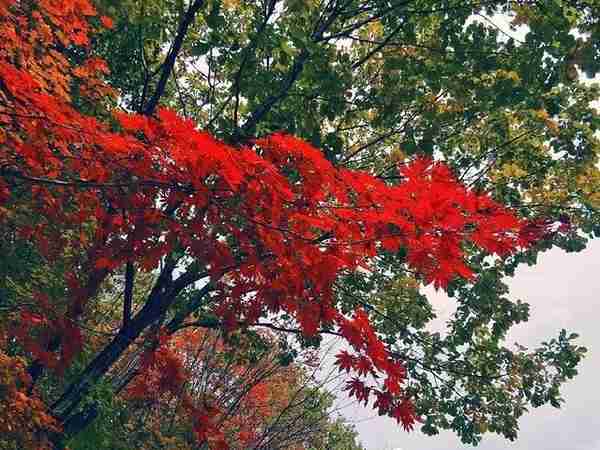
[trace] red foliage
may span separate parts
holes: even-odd
[[[166,393],[169,393],[176,396],[181,394],[184,384],[187,378],[183,365],[180,359],[172,350],[169,346],[169,338],[166,336],[161,336],[159,343],[156,349],[148,349],[142,356],[140,366],[140,371],[145,376],[137,376],[128,389],[128,395],[133,398],[147,398],[151,396],[156,398]]]
[[[459,183],[444,164],[421,158],[398,169],[403,181],[392,186],[368,173],[334,167],[317,148],[292,136],[279,132],[237,149],[197,129],[196,124],[164,108],[151,117],[114,110],[115,127],[79,112],[70,102],[70,88],[77,78],[90,98],[98,100],[112,91],[100,81],[107,65],[94,57],[75,67],[53,45],[88,47],[91,18],[97,13],[87,0],[38,1],[31,16],[19,9],[27,2],[2,2],[0,9],[1,30],[8,41],[0,53],[0,125],[5,132],[0,145],[0,200],[5,208],[18,200],[11,195],[12,181],[32,183],[31,207],[39,216],[38,222],[23,230],[49,259],[66,244],[85,250],[79,277],[71,279],[70,318],[84,311],[86,300],[109,272],[131,260],[150,271],[177,245],[199,261],[205,262],[221,295],[217,313],[233,328],[244,322],[252,325],[265,312],[284,312],[296,318],[304,335],[313,336],[324,326],[337,326],[356,354],[343,353],[338,356],[339,369],[357,374],[348,383],[349,394],[366,403],[374,392],[378,409],[411,427],[415,415],[401,388],[405,375],[402,365],[392,358],[372,328],[366,313],[358,309],[352,318],[345,317],[333,304],[333,283],[340,274],[360,268],[368,271],[373,257],[383,250],[406,249],[408,265],[437,287],[445,287],[455,277],[471,278],[474,274],[464,262],[463,244],[469,242],[501,256],[535,239],[537,233],[485,194],[475,193]],[[182,376],[175,362],[163,356],[146,364],[158,370],[162,389],[175,389]],[[196,433],[206,438],[218,432],[209,426],[208,411],[198,411]],[[81,242],[79,230],[85,225],[95,228],[94,240]],[[370,376],[386,377],[380,391],[360,379]],[[51,326],[48,317],[30,317],[31,326]],[[62,360],[66,365],[75,349],[69,348]],[[54,323],[61,333],[77,333]],[[107,18],[95,18],[110,27]]]
[[[20,358],[9,356],[0,350],[0,448],[17,448],[25,450],[49,450],[53,448],[51,444],[47,438],[49,434],[60,432],[60,426],[48,411],[43,401],[38,395],[33,386],[31,378],[27,373],[24,361]],[[0,343],[4,343],[5,336],[0,330]]]
[[[161,421],[166,413],[178,416],[182,421],[189,420],[197,440],[208,443],[211,449],[220,448],[226,449],[230,444],[236,448],[249,448],[267,436],[271,425],[287,410],[295,417],[294,403],[297,407],[302,397],[300,387],[305,381],[303,377],[305,372],[293,364],[286,366],[277,366],[278,354],[276,340],[268,333],[261,333],[262,337],[273,344],[273,351],[262,353],[250,368],[242,356],[253,345],[242,338],[233,348],[216,332],[189,328],[177,335],[169,337],[163,335],[154,350],[148,350],[143,355],[139,374],[123,393],[126,400],[137,402],[144,408],[152,409],[152,416]],[[298,415],[294,420],[303,420]]]

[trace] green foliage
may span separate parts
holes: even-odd
[[[338,417],[336,419],[328,424],[325,438],[318,448],[316,447],[308,449],[311,450],[319,450],[323,449],[330,450],[364,450],[364,448],[361,444],[357,442],[358,435],[353,426],[345,423],[342,418]]]

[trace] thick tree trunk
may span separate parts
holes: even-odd
[[[122,329],[117,335],[87,367],[76,382],[71,385],[68,389],[52,406],[52,411],[55,416],[62,421],[66,420],[93,386],[112,366],[120,357],[134,340],[139,337],[143,330],[150,325],[164,313],[173,301],[174,297],[171,292],[161,295],[151,295],[142,310],[132,319],[127,327]]]
[[[62,443],[80,432],[96,418],[98,413],[96,405],[92,403],[83,407],[81,411],[73,413],[94,384],[107,372],[137,337],[163,315],[174,300],[179,290],[171,290],[161,296],[157,294],[150,296],[145,306],[129,323],[128,327],[121,330],[109,345],[90,363],[77,382],[71,385],[63,395],[52,407],[54,414],[63,424],[63,434],[53,438],[56,449],[62,448]],[[213,285],[209,283],[197,292],[197,294],[165,327],[169,333],[174,333],[187,317],[203,305],[203,301],[208,293],[213,289]],[[138,373],[137,369],[133,369],[114,386],[115,393],[120,392]],[[156,286],[152,293],[160,292]]]

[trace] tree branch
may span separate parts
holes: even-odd
[[[123,328],[125,328],[129,325],[131,318],[132,307],[133,297],[133,289],[135,274],[135,270],[133,262],[129,261],[126,265],[125,282],[124,296],[123,313]]]
[[[292,67],[282,85],[282,89],[276,94],[269,97],[255,110],[252,113],[248,119],[242,127],[236,131],[235,141],[240,142],[253,132],[256,126],[273,107],[277,103],[286,98],[290,90],[302,71],[306,62],[309,58],[309,53],[307,49],[302,49],[300,53],[296,58]]]
[[[251,54],[255,51],[259,38],[263,34],[268,22],[274,11],[276,3],[280,0],[270,0],[266,11],[265,12],[265,17],[256,32],[255,38],[244,48],[242,60],[234,78],[232,89],[228,97],[218,109],[216,113],[211,118],[205,127],[209,130],[216,120],[220,117],[222,113],[229,104],[234,96],[235,98],[235,102],[233,118],[233,122],[236,128],[238,124],[238,121],[240,85],[243,71]]]
[[[388,44],[396,34],[400,32],[404,26],[404,23],[402,23],[397,27],[381,42],[377,45],[362,58],[358,61],[352,65],[352,69],[356,69],[362,65],[370,59],[374,55],[388,45]]]
[[[291,68],[283,82],[281,90],[276,94],[270,96],[255,110],[252,113],[248,119],[242,127],[237,129],[234,138],[234,142],[238,143],[243,141],[254,131],[256,126],[271,110],[275,105],[288,96],[291,88],[298,78],[303,70],[306,63],[310,57],[310,51],[305,47],[300,52],[295,59]],[[322,23],[319,22],[316,30],[311,35],[312,42],[319,42],[323,35],[336,20],[341,13],[341,10],[336,10]]]
[[[157,106],[159,101],[163,94],[168,80],[171,74],[177,57],[182,47],[184,39],[190,26],[194,20],[196,14],[204,4],[204,0],[194,0],[179,24],[175,38],[167,55],[161,67],[161,75],[155,91],[144,109],[144,114],[151,115]]]

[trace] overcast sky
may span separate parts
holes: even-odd
[[[531,306],[531,317],[529,322],[514,327],[508,341],[534,347],[542,341],[555,336],[563,328],[580,334],[579,342],[588,348],[588,353],[580,368],[580,374],[564,388],[563,393],[566,401],[561,410],[545,407],[534,410],[520,420],[521,431],[518,440],[513,443],[491,434],[485,435],[482,443],[478,446],[477,450],[600,450],[600,388],[598,384],[600,369],[600,354],[595,343],[600,342],[600,326],[598,314],[600,307],[600,240],[591,241],[585,252],[569,253],[556,249],[541,255],[535,267],[521,266],[509,283],[512,298],[527,301]],[[356,424],[361,440],[368,450],[457,450],[474,447],[462,444],[452,432],[430,437],[421,434],[418,430],[406,434],[393,420],[374,416],[372,410],[359,407],[344,408],[343,415]],[[455,303],[441,294],[431,297],[439,316],[436,326],[440,326],[452,313]]]

